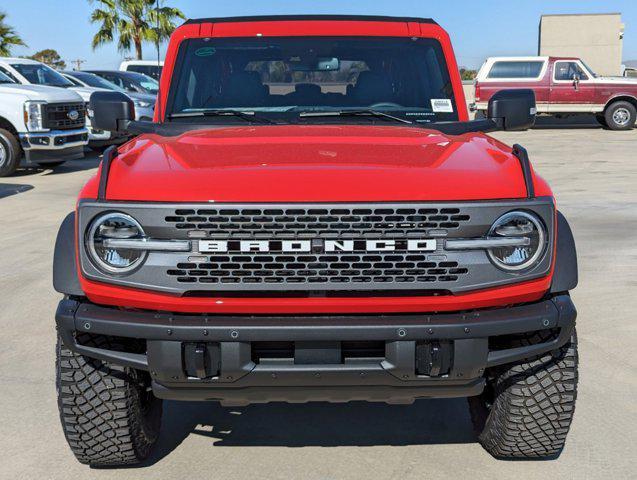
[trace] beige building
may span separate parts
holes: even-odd
[[[623,34],[624,28],[620,13],[611,13],[609,14],[543,15],[540,21],[539,44],[539,55],[545,56],[570,56],[579,57],[597,73],[601,75],[621,75]]]

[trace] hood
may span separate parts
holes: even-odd
[[[123,146],[110,171],[107,196],[111,200],[185,202],[297,202],[474,200],[525,197],[526,191],[520,163],[511,153],[511,149],[484,134],[467,134],[459,136],[446,136],[432,130],[408,127],[339,125],[334,126],[251,126],[193,131],[177,137],[163,137],[156,135],[143,135]]]
[[[101,88],[80,86],[72,86],[74,87],[69,87],[69,89],[79,94],[85,102],[89,102],[91,97],[92,93],[97,92],[104,92],[109,90]]]
[[[0,84],[0,91],[16,95],[23,95],[29,100],[39,100],[51,103],[68,102],[75,102],[82,101],[82,98],[76,93],[68,89],[58,87],[54,87],[39,85],[5,84]]]

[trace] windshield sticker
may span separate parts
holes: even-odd
[[[431,104],[433,112],[453,113],[453,107],[452,103],[450,99],[431,99]]]
[[[200,48],[195,51],[195,55],[199,57],[206,57],[214,55],[216,53],[216,49],[213,47],[204,47]]]

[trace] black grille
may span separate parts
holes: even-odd
[[[220,284],[327,284],[347,283],[352,285],[370,283],[390,283],[407,284],[419,282],[433,283],[437,282],[446,283],[457,281],[459,277],[468,273],[468,269],[459,266],[457,262],[443,261],[427,261],[427,255],[395,252],[382,254],[350,253],[311,255],[307,254],[240,254],[214,255],[209,257],[209,262],[201,263],[178,263],[174,269],[168,270],[168,275],[174,277],[181,283]]]
[[[66,103],[62,104],[49,104],[45,105],[43,127],[54,130],[65,130],[81,128],[85,127],[85,121],[86,109],[84,103]],[[69,114],[74,111],[78,112],[78,117],[75,119],[70,119]]]
[[[214,254],[206,257],[208,261],[199,263],[180,263],[166,272],[181,284],[264,285],[309,285],[316,284],[318,290],[328,285],[349,284],[354,291],[357,285],[370,284],[385,284],[406,285],[420,283],[434,284],[456,282],[460,276],[467,274],[468,270],[459,266],[457,262],[431,261],[425,253],[404,251],[372,252],[360,250],[351,252],[300,253],[266,252]],[[461,212],[459,208],[363,208],[227,208],[178,209],[164,219],[167,223],[180,230],[186,230],[195,236],[216,239],[341,239],[397,239],[422,238],[433,229],[458,229],[461,224],[470,220],[470,216]]]
[[[307,238],[411,238],[424,236],[427,231],[434,229],[455,229],[470,221],[470,216],[463,213],[457,208],[303,208],[211,209],[177,209],[173,215],[165,217],[165,221],[179,230],[198,231],[205,234],[206,238],[238,238],[242,239]]]

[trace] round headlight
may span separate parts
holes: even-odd
[[[140,224],[131,216],[121,213],[108,213],[94,220],[89,229],[86,240],[88,251],[92,260],[97,267],[106,272],[115,274],[131,272],[143,263],[147,255],[147,251],[122,248],[115,248],[105,245],[109,239],[142,239],[145,235]]]
[[[488,254],[492,262],[501,269],[509,271],[518,271],[532,267],[545,252],[547,235],[542,222],[537,216],[526,212],[514,211],[501,216],[492,226],[489,233],[490,238],[508,238],[512,240],[519,239],[519,245],[495,247],[488,250]]]

